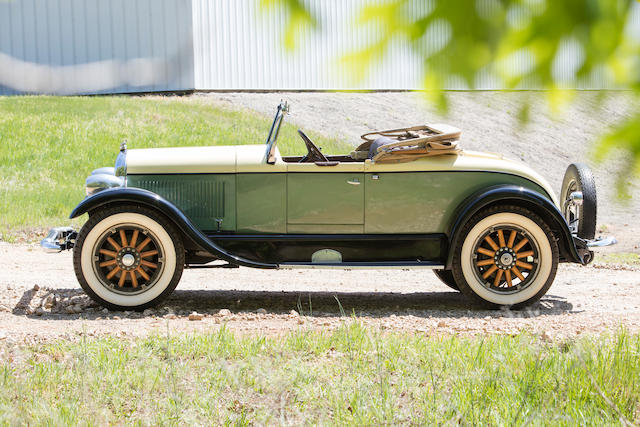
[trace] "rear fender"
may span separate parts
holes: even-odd
[[[499,185],[484,189],[467,198],[460,206],[449,229],[449,251],[446,265],[447,269],[451,269],[455,246],[465,237],[460,234],[465,224],[476,214],[481,210],[499,204],[506,204],[519,206],[530,210],[540,216],[553,231],[558,240],[560,255],[562,261],[579,263],[584,265],[590,261],[589,251],[583,248],[579,250],[563,215],[548,197],[531,189],[512,185]]]
[[[75,218],[81,215],[109,205],[128,203],[142,205],[156,210],[161,213],[174,223],[181,232],[204,250],[219,258],[232,264],[257,268],[278,268],[277,264],[258,263],[233,255],[209,240],[191,221],[179,208],[160,196],[147,190],[136,188],[116,188],[112,189],[106,189],[84,199],[70,214],[70,218]]]

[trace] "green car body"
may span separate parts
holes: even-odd
[[[87,179],[88,197],[74,209],[71,218],[88,212],[91,218],[81,231],[75,247],[78,279],[88,293],[105,306],[143,308],[157,303],[165,293],[130,303],[119,295],[112,301],[98,288],[101,284],[117,294],[127,295],[126,289],[132,282],[132,295],[139,295],[138,282],[154,272],[147,268],[128,271],[128,261],[136,268],[140,256],[154,252],[153,264],[160,272],[167,257],[159,255],[168,247],[180,252],[176,258],[180,273],[185,266],[203,266],[220,259],[232,265],[263,268],[302,267],[310,268],[401,267],[425,267],[458,274],[443,279],[451,288],[467,289],[459,259],[472,226],[489,214],[499,215],[504,210],[545,224],[542,231],[526,229],[529,220],[501,223],[500,245],[488,250],[495,254],[496,266],[501,267],[498,258],[522,278],[515,263],[537,262],[549,242],[552,262],[588,263],[592,256],[588,246],[567,223],[563,207],[544,178],[525,165],[494,154],[463,151],[394,163],[355,159],[353,155],[327,156],[315,153],[313,143],[301,132],[310,153],[304,157],[282,157],[275,146],[283,112],[280,106],[266,145],[257,145],[147,149],[120,149],[114,175],[101,169]],[[100,232],[121,242],[105,243],[105,237],[92,237],[92,227],[99,227],[107,210],[124,214],[140,212],[171,230],[172,242],[163,239],[161,229],[131,221],[119,240],[116,226],[111,225]],[[139,232],[157,239],[155,251],[136,250]],[[547,235],[516,259],[515,244],[541,238],[543,230]],[[539,299],[542,291],[522,301],[506,296],[504,304],[517,305]],[[476,241],[476,246],[498,239],[489,237],[496,227],[489,227],[485,237]],[[480,295],[480,299],[498,305],[504,300]],[[91,239],[92,252],[77,247]],[[516,293],[509,274],[508,296]],[[118,273],[102,265],[118,265]],[[111,253],[114,259],[102,257],[101,253]],[[527,277],[537,271],[531,265]],[[487,268],[482,266],[477,274],[483,274]]]

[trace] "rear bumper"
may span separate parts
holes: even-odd
[[[613,236],[601,237],[597,239],[590,240],[586,240],[573,235],[573,241],[579,254],[583,261],[581,262],[585,265],[593,261],[594,256],[594,252],[601,248],[613,245],[617,243],[617,239]]]

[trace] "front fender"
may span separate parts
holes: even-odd
[[[446,267],[451,269],[455,246],[465,237],[461,235],[463,227],[476,213],[485,208],[499,204],[508,204],[520,206],[529,209],[543,218],[554,232],[558,240],[561,258],[567,261],[585,264],[589,261],[588,252],[580,254],[567,223],[561,212],[549,198],[542,194],[531,189],[512,185],[499,185],[484,189],[467,198],[460,206],[449,229],[449,248]]]
[[[108,205],[124,203],[140,204],[154,209],[163,214],[178,227],[180,231],[203,249],[217,257],[232,264],[257,268],[278,268],[277,264],[258,263],[233,255],[209,240],[191,221],[182,211],[173,204],[155,193],[144,189],[127,187],[129,188],[120,188],[106,189],[84,199],[70,214],[70,218],[75,218],[83,214]]]

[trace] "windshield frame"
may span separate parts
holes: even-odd
[[[285,101],[280,101],[282,102],[278,105],[276,114],[268,135],[266,143],[267,147],[266,154],[266,164],[275,164],[276,160],[275,151],[276,151],[277,141],[281,125],[285,115],[289,110],[289,104]]]

